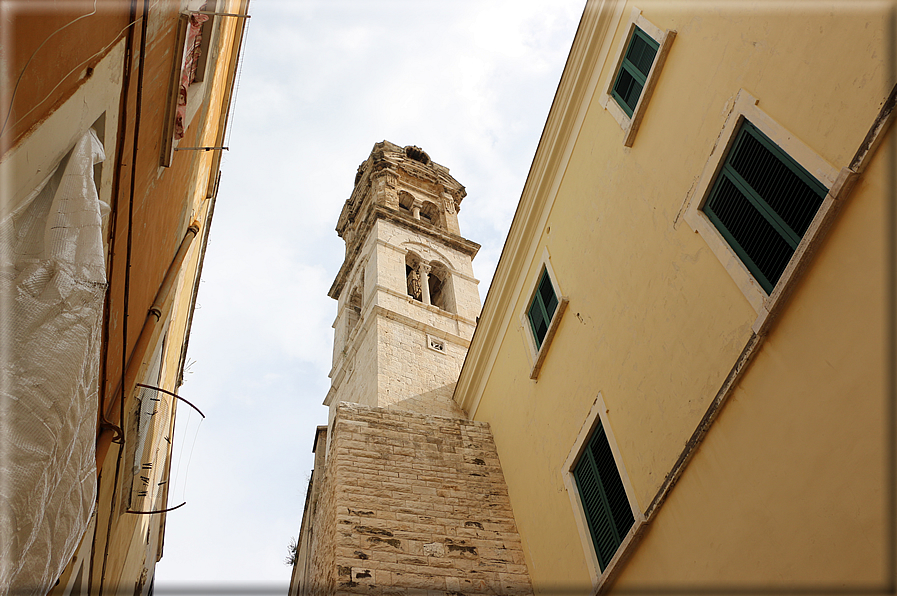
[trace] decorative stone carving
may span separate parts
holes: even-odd
[[[419,265],[419,280],[421,292],[421,301],[425,304],[430,304],[429,281],[428,277],[432,267],[428,263],[421,262]]]
[[[419,301],[422,301],[422,292],[421,277],[418,270],[412,269],[408,275],[407,283],[409,296]]]

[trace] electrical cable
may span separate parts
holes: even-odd
[[[169,478],[171,483],[169,491],[174,492],[177,486],[179,475],[180,464],[183,458],[183,451],[186,440],[186,433],[189,426],[191,415],[191,411],[188,410],[187,414],[187,418],[184,424],[184,431],[183,429],[184,439],[180,445],[180,450],[177,456],[177,463],[173,480]],[[179,425],[180,419],[176,419],[176,429]],[[175,435],[171,440],[175,441]]]
[[[138,60],[138,79],[137,83],[133,145],[131,160],[131,169],[128,214],[127,247],[126,255],[123,306],[122,378],[121,393],[120,428],[124,429],[124,413],[127,387],[125,386],[124,377],[127,366],[127,326],[128,322],[130,274],[132,253],[133,219],[133,208],[138,158],[139,138],[142,109],[142,95],[145,65],[147,30],[147,17],[150,0],[144,0],[141,21],[141,31],[140,52]],[[119,447],[112,495],[110,505],[110,515],[108,523],[98,595],[102,596],[105,583],[105,575],[111,536],[112,521],[115,517],[116,497],[119,481],[119,470],[124,451],[123,445],[124,437],[122,437],[122,443]]]
[[[186,492],[187,480],[189,477],[189,466],[192,460],[192,457],[195,447],[196,440],[199,434],[200,428],[205,418],[201,418],[192,442],[190,451],[185,468],[184,488],[183,489],[184,498],[186,498]]]
[[[250,19],[244,19],[243,29],[241,37],[241,43],[240,54],[238,57],[238,67],[236,79],[232,95],[232,101],[228,111],[229,117],[232,117],[237,101],[238,92],[244,63],[243,58],[245,54],[247,45],[245,42],[247,36],[250,23]],[[229,141],[233,131],[233,126],[229,126],[227,132],[227,138],[223,145],[229,146]],[[248,12],[248,2],[245,10]]]
[[[117,42],[122,33],[144,17],[142,17],[130,23],[121,29],[116,35],[114,40],[77,65],[66,74],[40,101],[36,102],[30,110],[17,119],[13,126],[18,124],[32,112],[45,102],[71,74],[96,57],[102,54]],[[13,96],[10,102],[9,112],[7,115],[7,121],[12,111]],[[0,130],[0,138],[4,133],[7,122],[5,120],[4,125]]]

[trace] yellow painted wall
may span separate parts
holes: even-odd
[[[886,205],[889,184],[887,169],[894,166],[893,131],[890,146],[883,148],[847,204],[796,293],[666,503],[618,583],[618,587],[712,583],[760,585],[779,582],[834,586],[882,585],[885,579],[887,425],[885,295]]]
[[[700,235],[694,233],[679,215],[718,138],[739,88],[759,98],[759,107],[837,169],[847,165],[868,130],[893,82],[885,80],[885,20],[881,7],[815,3],[644,3],[636,4],[653,25],[678,32],[632,149],[624,148],[621,127],[598,101],[632,5],[627,4],[548,217],[474,417],[491,423],[535,587],[548,588],[562,582],[588,586],[591,581],[560,470],[599,391],[641,511],[651,502],[748,340],[757,315]],[[728,406],[655,521],[619,584],[751,578],[753,582],[874,576],[876,568],[865,560],[881,556],[882,539],[869,529],[881,522],[879,470],[882,464],[882,437],[868,431],[880,418],[883,374],[881,326],[884,318],[881,169],[867,173]],[[544,248],[569,304],[536,383],[529,379],[531,364],[521,319],[539,275]],[[844,562],[844,544],[832,544],[839,535],[856,547]],[[814,529],[809,521],[818,516],[836,521]],[[837,436],[850,446],[842,451],[830,441]],[[823,479],[829,461],[836,463],[833,476]],[[749,543],[763,555],[748,556]]]

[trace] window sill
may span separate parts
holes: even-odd
[[[562,317],[570,300],[564,297],[560,297],[559,303],[550,323],[544,339],[538,351],[535,356],[533,367],[530,375],[530,379],[537,380],[551,343],[559,325]]]

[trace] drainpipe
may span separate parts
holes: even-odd
[[[194,221],[189,227],[165,275],[153,303],[148,312],[143,326],[128,361],[119,389],[124,386],[126,395],[130,395],[136,386],[138,373],[146,354],[155,329],[162,319],[171,292],[189,248],[199,231],[199,223]],[[97,440],[97,469],[101,471],[107,452],[116,432],[110,428],[104,428]],[[121,413],[121,400],[111,398],[104,406],[104,417],[111,420],[117,419]],[[111,395],[118,395],[117,390]]]

